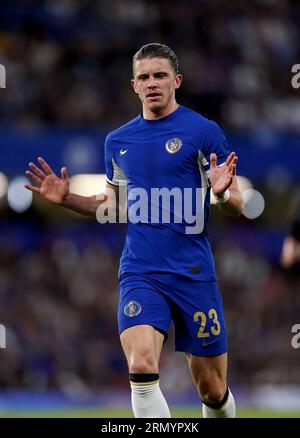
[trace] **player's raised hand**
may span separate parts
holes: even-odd
[[[57,204],[62,204],[65,200],[69,192],[69,179],[66,166],[61,169],[61,177],[58,177],[54,172],[50,166],[43,158],[39,157],[38,160],[40,167],[32,162],[29,163],[29,167],[30,167],[32,171],[26,171],[26,176],[36,185],[28,184],[24,184],[27,189],[39,194],[46,199],[51,202]]]
[[[231,184],[236,173],[236,165],[238,158],[235,153],[236,152],[231,152],[226,161],[222,166],[217,166],[217,156],[214,152],[210,156],[210,180],[212,189],[215,196],[222,195],[225,191]]]

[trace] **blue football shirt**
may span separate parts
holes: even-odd
[[[165,117],[155,120],[146,120],[140,115],[108,135],[105,144],[105,160],[107,180],[110,184],[120,186],[126,184],[128,193],[128,213],[129,217],[127,236],[120,263],[119,275],[120,279],[127,273],[157,274],[178,274],[194,280],[216,281],[215,266],[207,234],[207,226],[210,204],[209,169],[210,153],[215,152],[218,158],[218,165],[223,164],[230,153],[223,132],[216,123],[183,106],[179,106],[177,110]]]

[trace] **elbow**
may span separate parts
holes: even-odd
[[[244,210],[245,206],[243,199],[240,203],[237,214],[237,217],[241,216]]]
[[[241,194],[240,203],[240,211],[239,216],[242,214],[245,208],[245,204],[243,196]]]
[[[243,210],[238,209],[238,210],[236,209],[234,210],[233,210],[229,212],[226,213],[228,217],[229,216],[233,218],[237,218],[241,216],[243,211]]]
[[[229,216],[238,218],[243,213],[245,206],[243,197],[241,192],[238,190],[234,188],[230,188],[230,197],[228,201],[228,207],[230,208],[226,208],[226,212]]]
[[[233,205],[234,207],[233,212],[233,216],[236,217],[240,217],[242,214],[244,210],[245,206],[244,200],[241,192],[238,192],[238,194],[236,197],[235,201]]]
[[[242,199],[239,203],[239,204],[236,208],[234,216],[236,217],[240,217],[242,214],[244,210],[245,204],[244,206],[244,202]]]
[[[233,205],[231,205],[231,208],[226,210],[226,214],[231,217],[233,218],[237,218],[241,216],[244,210],[244,202],[242,201],[237,204]]]

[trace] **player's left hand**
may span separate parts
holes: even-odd
[[[210,180],[212,189],[215,196],[221,196],[230,186],[236,173],[236,165],[238,158],[235,153],[236,152],[231,152],[226,161],[222,166],[217,166],[217,156],[214,152],[210,156]]]

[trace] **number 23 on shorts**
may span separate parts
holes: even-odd
[[[194,314],[193,318],[195,323],[196,323],[200,320],[200,327],[198,332],[197,335],[198,338],[208,338],[210,335],[209,331],[204,331],[206,330],[207,322],[207,317],[206,313],[202,311],[199,311]],[[218,336],[219,335],[221,331],[221,327],[216,310],[212,308],[208,312],[208,317],[211,321],[212,319],[213,324],[210,329],[210,331],[214,336]]]

